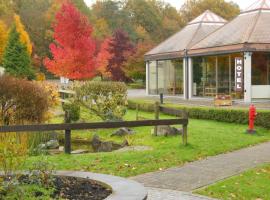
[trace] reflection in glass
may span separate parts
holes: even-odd
[[[157,61],[157,67],[155,64],[151,65],[150,63],[149,67],[149,93],[152,94],[158,94],[162,93],[166,95],[179,95],[183,94],[183,60],[178,59],[180,60],[163,60]],[[153,68],[155,69],[150,69]]]
[[[270,55],[269,53],[255,52],[254,52],[252,56],[252,85],[270,85]]]
[[[149,81],[148,85],[149,89],[149,94],[154,95],[152,94],[157,94],[157,70],[156,61],[149,61],[149,65],[147,66],[149,66],[148,70],[149,76],[148,74]]]
[[[217,94],[230,95],[235,99],[243,98],[243,92],[239,93],[235,93],[235,58],[243,56],[240,54],[232,54],[230,55],[213,56],[205,57],[197,57],[193,58],[193,96],[202,97],[213,97],[217,95]]]

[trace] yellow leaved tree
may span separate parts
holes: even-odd
[[[25,29],[25,28],[21,21],[20,16],[19,16],[15,14],[14,16],[14,20],[16,28],[17,32],[18,31],[20,35],[20,39],[22,43],[26,45],[27,49],[27,51],[29,54],[30,56],[32,53],[32,44],[29,36]]]
[[[0,64],[1,64],[4,51],[7,41],[8,33],[7,28],[4,22],[0,20]]]

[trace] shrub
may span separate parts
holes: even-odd
[[[127,98],[127,88],[124,83],[116,82],[106,82],[90,81],[81,83],[77,82],[74,86],[74,90],[76,94],[76,98],[80,104],[88,109],[99,117],[104,121],[109,121],[122,120],[122,119],[126,112]]]
[[[9,76],[2,76],[0,79],[0,124],[4,125],[17,124],[34,123],[38,123],[42,122],[46,118],[46,114],[49,109],[48,93],[38,85],[30,81],[17,79]]]
[[[248,110],[240,109],[231,109],[213,108],[191,107],[184,106],[178,105],[172,106],[174,105],[167,105],[168,107],[172,107],[178,109],[185,110],[189,113],[189,117],[192,118],[197,119],[214,120],[222,122],[235,123],[244,124],[248,124]],[[258,114],[256,118],[255,125],[270,129],[270,111],[257,111]],[[130,100],[128,102],[128,107],[131,109],[136,109],[136,104],[140,103],[139,104],[140,110],[148,112],[153,112],[154,110],[154,103],[149,101],[139,101],[137,102]]]
[[[60,105],[59,96],[58,88],[56,84],[51,83],[47,82],[41,82],[37,81],[36,83],[38,83],[41,88],[47,93],[48,106],[50,109],[45,114],[44,120],[48,120],[53,117],[53,113],[52,115],[51,110],[59,105]]]
[[[67,103],[63,104],[63,111],[64,109],[65,113],[68,113],[67,119],[65,119],[65,122],[68,123],[75,122],[79,120],[80,118],[80,107],[77,102],[73,102],[71,103]]]
[[[0,145],[0,170],[3,171],[5,176],[9,176],[11,175],[21,167],[23,162],[24,161],[27,154],[27,148],[24,144],[17,141],[15,136],[14,133],[8,133],[6,134],[1,134],[0,139],[1,140]]]

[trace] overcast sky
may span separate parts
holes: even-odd
[[[245,9],[246,8],[254,2],[256,1],[254,0],[225,0],[228,1],[232,1],[238,4],[239,5],[241,9]],[[185,1],[186,0],[164,0],[164,1],[169,3],[178,9],[182,6]],[[95,0],[84,0],[87,4],[87,5],[91,6],[90,5],[95,2]]]

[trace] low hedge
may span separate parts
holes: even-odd
[[[189,113],[189,117],[195,119],[215,120],[218,121],[222,122],[233,123],[248,124],[248,112],[250,112],[246,109],[229,109],[215,108],[193,107],[178,105],[168,104],[164,106],[177,109],[185,110]],[[129,100],[128,103],[128,107],[131,109],[136,109],[136,105],[139,104],[139,106],[140,110],[148,112],[153,112],[154,110],[154,103],[150,101],[145,101],[139,100],[137,101],[133,100]],[[263,127],[270,129],[270,111],[257,111],[258,114],[255,123],[255,125]]]

